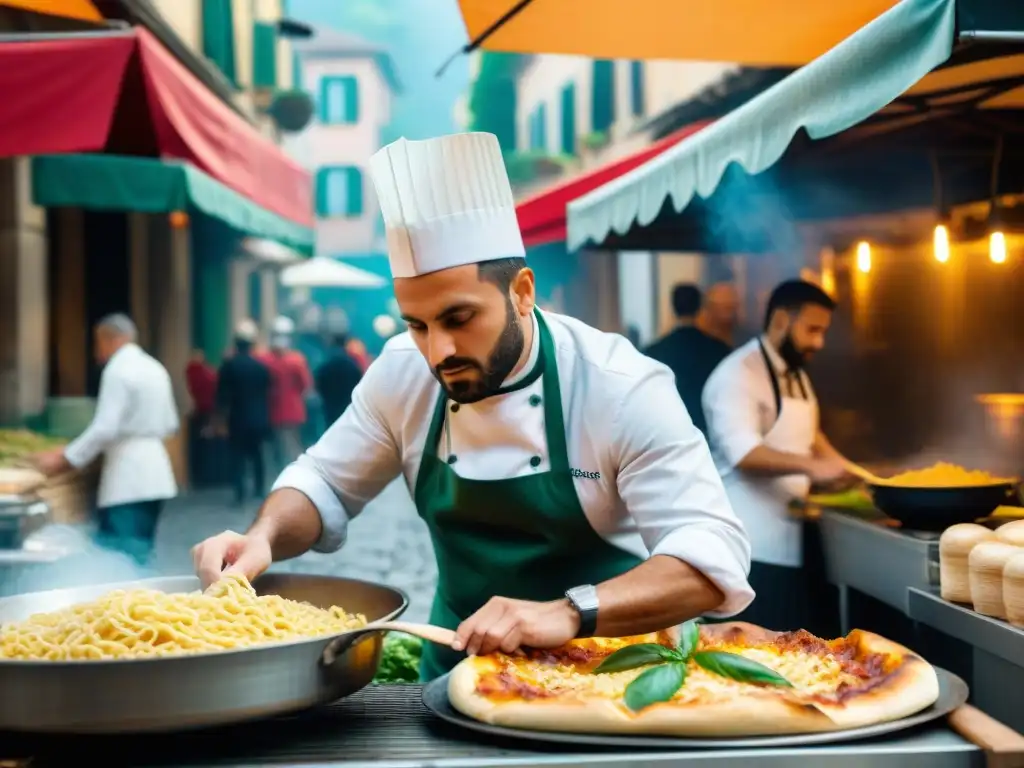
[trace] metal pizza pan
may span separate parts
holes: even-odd
[[[458,727],[493,737],[548,743],[659,750],[700,749],[748,749],[816,745],[876,738],[921,726],[944,717],[968,701],[968,686],[961,678],[941,668],[935,668],[939,680],[940,692],[937,701],[930,707],[914,715],[898,720],[849,730],[795,735],[719,738],[695,738],[613,735],[535,731],[496,726],[471,719],[453,708],[448,697],[448,674],[425,685],[423,692],[423,704],[438,718]]]

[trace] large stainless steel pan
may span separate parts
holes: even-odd
[[[383,640],[382,632],[365,635],[328,663],[322,658],[331,636],[225,652],[154,659],[48,662],[0,661],[0,730],[46,733],[119,733],[166,731],[231,723],[305,709],[349,695],[370,683],[378,667]],[[348,612],[364,614],[369,621],[395,619],[409,604],[401,590],[357,580],[297,574],[266,574],[253,583],[260,594],[277,594],[323,607],[338,605]],[[98,598],[112,589],[143,587],[172,593],[200,589],[195,577],[174,577],[26,594],[0,600],[0,622],[23,619],[34,613],[51,611]]]

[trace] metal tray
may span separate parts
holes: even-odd
[[[944,717],[968,701],[968,686],[961,678],[941,668],[936,668],[940,687],[939,697],[934,705],[912,716],[899,720],[861,728],[833,732],[778,736],[706,739],[650,736],[633,736],[531,731],[493,725],[474,720],[455,710],[450,704],[447,693],[448,679],[446,675],[427,684],[423,691],[423,704],[435,715],[445,721],[463,728],[497,737],[562,744],[649,749],[718,749],[729,748],[746,749],[816,745],[878,737],[916,727]]]

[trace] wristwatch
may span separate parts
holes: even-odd
[[[577,638],[583,638],[592,637],[596,631],[599,607],[599,601],[596,587],[592,585],[582,585],[570,589],[564,594],[570,605],[580,614],[580,624]]]

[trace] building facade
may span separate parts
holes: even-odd
[[[351,35],[328,29],[318,29],[312,39],[296,42],[295,70],[302,88],[312,95],[315,105],[314,118],[304,131],[285,140],[290,152],[313,173],[315,186],[317,255],[332,257],[367,255],[380,249],[379,209],[368,172],[369,157],[382,146],[382,131],[391,119],[392,99],[399,86],[391,58],[383,49]]]

